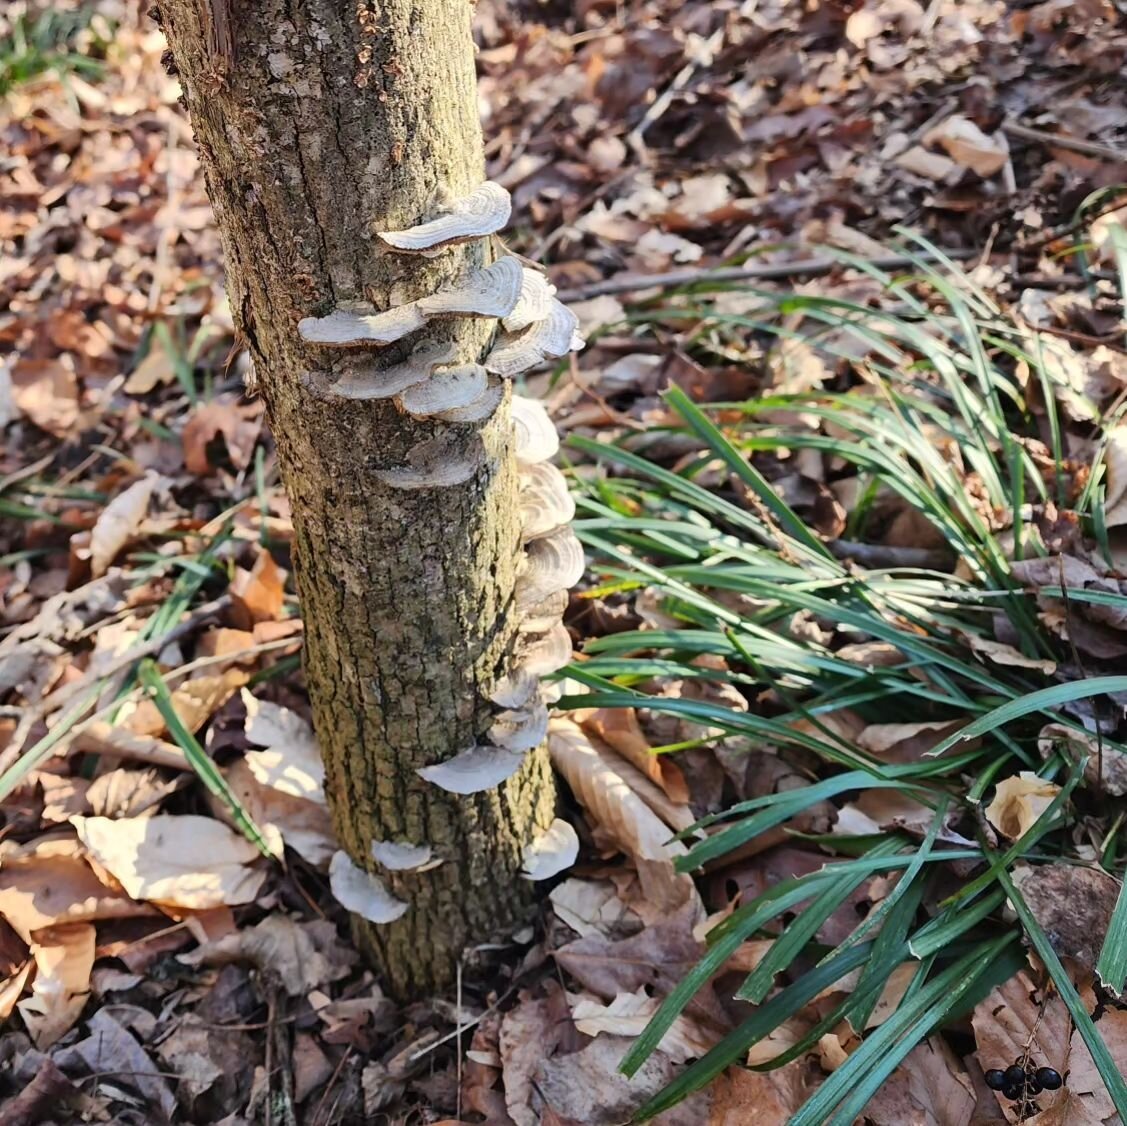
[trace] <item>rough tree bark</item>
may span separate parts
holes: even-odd
[[[385,875],[391,891],[411,906],[401,920],[378,928],[356,919],[357,938],[401,996],[447,986],[463,949],[520,918],[530,902],[530,885],[519,877],[522,846],[552,819],[553,789],[545,754],[533,753],[519,773],[495,790],[459,798],[422,781],[414,772],[472,745],[489,721],[488,691],[507,668],[515,627],[511,607],[519,542],[515,472],[507,401],[485,424],[449,425],[410,419],[390,401],[346,402],[324,394],[331,381],[404,360],[408,349],[354,350],[313,348],[298,336],[298,320],[363,300],[381,309],[423,296],[490,254],[487,241],[461,246],[432,259],[384,253],[372,233],[416,224],[442,193],[464,194],[484,179],[468,0],[159,0],[159,13],[185,93],[224,247],[230,301],[236,324],[253,358],[293,512],[296,574],[306,628],[305,666],[316,728],[326,762],[326,788],[343,848],[370,871],[372,838],[430,844],[444,863],[430,871]],[[405,490],[382,485],[373,473],[399,465],[440,424],[461,445],[483,440],[489,457],[467,482],[450,488]],[[489,319],[452,318],[433,322],[409,340],[455,340],[461,360],[478,360],[495,327]]]

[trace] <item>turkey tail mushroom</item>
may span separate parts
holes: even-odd
[[[505,188],[495,182],[485,182],[467,195],[450,203],[440,216],[405,230],[380,232],[378,237],[395,250],[403,253],[435,256],[450,247],[497,233],[505,227],[511,214],[511,195]]]

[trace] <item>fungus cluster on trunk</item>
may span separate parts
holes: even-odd
[[[583,346],[577,319],[556,297],[554,288],[543,274],[505,252],[488,266],[471,269],[433,294],[386,309],[340,308],[323,317],[302,319],[298,331],[308,343],[337,348],[385,348],[439,319],[454,317],[490,318],[500,323],[497,336],[483,357],[466,363],[452,343],[428,341],[418,344],[402,363],[344,377],[326,390],[329,394],[357,400],[393,399],[400,411],[435,425],[435,433],[412,449],[405,464],[376,472],[383,485],[406,489],[436,489],[460,485],[478,472],[486,455],[480,437],[470,444],[448,429],[450,424],[483,423],[504,401],[506,380]],[[571,659],[571,641],[562,620],[568,589],[579,581],[584,568],[583,550],[569,525],[575,510],[563,475],[549,462],[560,446],[557,433],[542,403],[513,395],[511,408],[518,473],[522,553],[514,597],[519,626],[508,668],[492,687],[493,719],[479,741],[450,758],[417,770],[422,779],[450,793],[468,795],[495,787],[514,774],[547,734],[549,705],[559,693],[540,679],[562,669]],[[432,257],[473,240],[491,238],[507,224],[511,210],[510,194],[498,184],[485,183],[464,197],[448,202],[438,215],[409,229],[378,234],[391,252]],[[338,852],[330,869],[334,892],[352,910],[377,924],[395,921],[407,907],[389,893],[380,878]],[[525,851],[525,874],[543,879],[573,861],[577,844],[572,827],[558,820]],[[377,867],[389,871],[424,870],[442,862],[427,843],[373,840],[370,853]]]

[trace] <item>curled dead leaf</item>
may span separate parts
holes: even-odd
[[[1023,771],[1018,775],[1003,780],[997,784],[994,798],[985,811],[986,818],[998,831],[1011,840],[1017,840],[1031,827],[1049,806],[1060,791],[1060,786],[1040,778],[1031,772]]]

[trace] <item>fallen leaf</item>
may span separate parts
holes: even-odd
[[[603,1034],[636,1038],[646,1026],[660,1005],[660,998],[647,996],[646,987],[642,986],[634,993],[620,992],[608,1005],[591,996],[569,996],[573,1021],[579,1032],[593,1037]],[[663,1036],[657,1048],[677,1064],[702,1056],[719,1041],[718,1035],[708,1035],[694,1022],[681,1014]]]
[[[181,436],[186,468],[193,474],[204,476],[211,472],[212,463],[209,457],[209,448],[218,435],[224,439],[231,462],[237,470],[244,470],[250,465],[261,429],[263,408],[261,399],[241,406],[234,396],[222,396],[197,408],[186,423]]]
[[[925,144],[939,144],[955,162],[985,178],[995,175],[1008,163],[1010,155],[1005,135],[1001,131],[988,135],[970,120],[960,115],[952,115],[927,132],[924,138]]]
[[[256,560],[251,570],[238,567],[229,589],[235,623],[240,629],[250,630],[255,623],[277,620],[281,615],[284,605],[284,585],[286,574],[274,561],[269,551],[259,547]]]
[[[188,965],[220,966],[235,962],[248,962],[284,989],[288,996],[297,997],[346,977],[356,962],[356,954],[338,939],[334,925],[326,919],[300,923],[287,915],[276,913],[268,916],[255,926],[246,927],[186,954],[178,955],[178,960]]]
[[[913,1049],[893,1073],[881,1085],[865,1109],[864,1120],[874,1126],[969,1126],[976,1106],[973,1086],[955,1054],[941,1037],[931,1037]]]
[[[767,1072],[752,1072],[737,1068],[727,1069],[711,1086],[712,1101],[708,1122],[709,1126],[777,1126],[788,1121],[808,1100],[822,1077],[814,1077],[806,1060],[797,1060],[778,1069]]]
[[[627,906],[620,900],[614,887],[609,881],[596,881],[571,878],[556,886],[548,895],[558,917],[582,937],[608,937],[622,929],[625,922],[635,918]]]
[[[17,972],[0,982],[0,1022],[6,1021],[10,1016],[23,992],[29,977],[35,965],[34,960],[27,960]]]
[[[243,669],[229,667],[220,674],[196,677],[186,680],[171,692],[172,705],[184,725],[194,734],[249,680],[249,674]],[[167,732],[167,726],[153,700],[145,699],[133,706],[125,705],[117,722],[136,735],[157,736]]]
[[[549,748],[553,763],[601,830],[611,837],[636,865],[649,899],[658,907],[671,910],[697,894],[690,878],[675,871],[672,860],[688,851],[679,841],[670,841],[669,829],[628,786],[607,756],[600,753],[591,742],[573,723],[557,723],[549,733]]]
[[[165,349],[159,336],[154,333],[149,351],[127,378],[123,386],[124,393],[132,395],[146,395],[157,387],[168,385],[175,379],[176,373],[174,362]]]
[[[151,497],[159,478],[150,473],[132,485],[113,499],[102,511],[93,527],[89,544],[91,576],[96,579],[104,574],[122,549],[134,535],[147,513]]]
[[[119,891],[106,887],[86,861],[77,841],[53,839],[41,842],[27,856],[4,856],[0,864],[0,914],[26,943],[32,943],[34,933],[57,924],[142,916],[155,913],[151,907],[137,903]]]
[[[671,756],[655,755],[638,721],[636,710],[632,708],[599,708],[582,719],[582,727],[610,746],[650,780],[661,787],[671,801],[685,804],[689,799],[689,790],[681,771]]]
[[[1127,524],[1127,425],[1119,424],[1108,429],[1105,435],[1104,462],[1106,475],[1104,509],[1104,521],[1106,526],[1111,527]]]
[[[79,390],[73,362],[69,356],[64,355],[54,359],[21,359],[11,369],[12,398],[19,411],[38,427],[58,438],[65,438],[79,418]]]
[[[248,903],[254,900],[266,876],[265,870],[249,867],[261,855],[253,844],[212,818],[193,815],[159,815],[113,820],[102,817],[74,817],[72,821],[80,837],[97,863],[109,872],[132,897],[170,907],[197,910]]]
[[[986,818],[998,831],[1011,840],[1016,840],[1026,832],[1049,806],[1060,791],[1058,785],[1040,778],[1032,772],[1023,771],[1019,775],[1006,778],[997,784],[994,798],[985,811]]]
[[[498,1037],[498,1055],[504,1077],[504,1097],[507,1114],[516,1126],[537,1126],[541,1119],[534,1104],[536,1073],[543,1059],[552,1053],[559,1041],[559,1021],[553,1016],[551,998],[531,999],[525,998],[502,1017]]]
[[[1014,883],[1059,956],[1073,958],[1088,971],[1093,972],[1108,929],[1121,886],[1119,881],[1101,869],[1067,864],[1019,865],[1011,871]]]
[[[84,1008],[90,989],[90,978],[95,952],[95,927],[88,922],[53,927],[37,932],[31,947],[36,969],[31,996],[20,1002],[17,1007],[37,1048],[43,1050],[54,1044],[74,1025]]]
[[[248,741],[266,749],[247,753],[246,760],[255,778],[261,783],[288,795],[324,803],[324,766],[314,734],[308,722],[295,712],[268,701],[256,699],[247,689],[242,690],[242,699],[247,711],[245,734]]]

